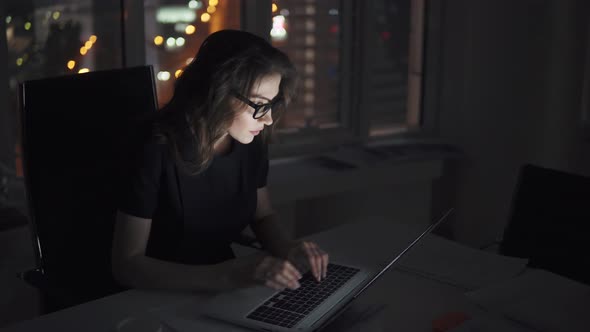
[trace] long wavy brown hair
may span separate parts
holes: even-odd
[[[262,132],[262,138],[265,142],[271,137],[273,128],[294,96],[297,83],[296,69],[286,55],[263,39],[248,32],[235,30],[222,30],[209,35],[202,44],[194,60],[186,67],[176,82],[172,98],[160,111],[155,123],[156,136],[168,143],[175,157],[176,163],[191,174],[198,174],[207,168],[214,156],[213,144],[226,133],[236,115],[243,110],[243,105],[237,106],[233,93],[238,92],[247,97],[259,80],[270,74],[279,74],[281,78],[279,89],[279,101],[272,108],[273,124]]]

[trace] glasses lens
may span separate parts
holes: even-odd
[[[267,104],[260,108],[259,108],[254,117],[257,119],[258,119],[265,116],[272,108],[272,106],[271,104]]]

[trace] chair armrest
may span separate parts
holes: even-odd
[[[259,250],[263,250],[263,248],[260,242],[253,236],[246,234],[242,233],[238,238],[234,239],[233,243],[234,242],[239,245]]]
[[[23,272],[17,273],[17,277],[39,290],[41,298],[42,308],[43,315],[49,313],[86,302],[110,294],[103,294],[100,296],[91,296],[83,289],[77,288],[65,283],[61,283],[58,281],[51,278],[44,274],[42,268],[35,268]]]
[[[43,290],[47,288],[49,284],[43,273],[41,268],[34,268],[34,269],[21,272],[17,273],[17,277],[32,286],[38,289]]]

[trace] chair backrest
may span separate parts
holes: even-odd
[[[20,98],[24,170],[29,209],[38,262],[46,277],[74,289],[94,288],[97,296],[101,295],[112,281],[110,259],[112,235],[119,190],[117,188],[126,169],[129,144],[134,134],[134,124],[141,118],[156,111],[157,106],[152,67],[144,66],[27,81],[20,84]]]
[[[500,249],[500,253],[511,256],[529,258],[529,266],[533,267],[542,268],[567,277],[590,284],[590,240],[590,178],[579,175],[528,164],[522,167],[513,200],[512,213],[504,234]]]

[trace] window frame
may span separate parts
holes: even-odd
[[[442,35],[441,30],[444,20],[442,11],[443,5],[438,1],[425,0],[424,26],[422,42],[423,56],[420,127],[414,130],[383,136],[373,137],[369,136],[370,113],[361,111],[371,106],[367,96],[367,82],[369,73],[362,69],[370,60],[371,38],[363,38],[371,27],[367,24],[361,24],[372,19],[370,9],[375,0],[355,1],[340,0],[341,26],[340,40],[341,46],[340,63],[339,112],[342,127],[323,129],[304,129],[294,133],[280,133],[270,147],[272,158],[318,153],[344,145],[359,145],[377,142],[409,142],[437,136],[440,91]],[[121,0],[122,5],[126,6],[127,15],[122,25],[122,56],[124,66],[146,65],[144,6],[143,0]],[[269,32],[272,23],[271,0],[259,0],[255,1],[241,0],[241,29],[252,32],[270,41]],[[0,36],[0,60],[4,59],[4,65],[0,71],[0,79],[8,83],[6,39]],[[8,106],[7,88],[0,95],[0,105]],[[2,142],[1,150],[9,149],[13,140],[9,138]],[[5,3],[0,3],[0,14],[5,13]],[[5,28],[5,24],[1,21],[0,26]]]
[[[278,158],[320,153],[343,145],[360,145],[380,143],[401,144],[436,139],[438,131],[439,86],[441,62],[441,26],[443,22],[441,2],[425,0],[424,5],[422,42],[422,73],[420,99],[420,127],[402,132],[373,137],[369,135],[370,113],[361,111],[371,107],[367,87],[370,73],[363,68],[370,62],[369,50],[373,49],[372,38],[363,38],[371,28],[362,23],[372,19],[370,10],[374,4],[374,0],[364,1],[341,1],[341,50],[341,82],[339,94],[339,110],[342,127],[327,129],[305,129],[289,134],[282,133],[277,136],[270,148],[271,157]],[[262,36],[268,40],[268,32]],[[270,29],[270,22],[268,28],[257,31],[264,31]]]
[[[442,11],[443,5],[440,1],[424,0],[424,8],[421,46],[422,74],[420,94],[419,126],[415,128],[409,128],[403,131],[381,136],[369,136],[370,115],[358,108],[359,117],[362,124],[361,134],[363,141],[369,144],[403,144],[435,139],[438,135],[438,114],[440,95],[440,76],[442,53],[442,35],[441,31],[443,20]],[[363,11],[363,18],[365,22],[372,19],[370,9],[374,5],[374,0],[362,1],[365,7]],[[364,38],[366,41],[362,48],[367,49],[372,48],[371,38]],[[367,88],[362,95],[366,102],[361,107],[371,107],[367,98]],[[366,63],[370,62],[365,53],[359,62]],[[364,78],[364,86],[368,87],[367,77]],[[365,30],[360,33],[366,34],[370,32]]]
[[[414,140],[433,135],[437,123],[435,107],[438,96],[436,92],[438,76],[436,68],[440,67],[438,62],[441,57],[436,53],[441,47],[433,47],[426,41],[427,37],[440,41],[440,2],[425,0],[425,6],[422,48],[423,52],[420,127],[416,129],[384,136],[373,137],[369,135],[370,114],[361,110],[371,108],[371,102],[367,96],[369,72],[363,68],[371,61],[369,50],[373,49],[373,39],[363,37],[370,33],[371,25],[362,23],[373,19],[371,10],[375,0],[340,1],[341,24],[340,43],[341,47],[340,60],[339,112],[341,127],[325,129],[313,128],[300,130],[295,133],[279,133],[270,148],[272,157],[278,157],[318,153],[338,146],[378,142],[391,140],[398,141]],[[143,0],[125,0],[128,14],[124,27],[122,39],[125,45],[123,58],[128,66],[145,64],[146,46],[144,42],[144,7]],[[259,0],[255,1],[241,0],[241,29],[259,35],[270,42],[269,32],[272,25],[272,0]]]
[[[419,142],[438,142],[440,135],[439,122],[441,103],[442,98],[441,93],[443,50],[444,41],[443,38],[443,30],[445,18],[444,13],[444,2],[433,0],[424,0],[424,20],[422,44],[422,74],[421,95],[420,126],[414,129],[410,129],[404,132],[391,134],[386,136],[370,137],[367,130],[365,137],[367,144],[372,145],[395,144],[409,144]]]
[[[125,10],[127,14],[126,18],[122,18],[121,22],[122,26],[121,36],[122,44],[122,57],[123,67],[129,67],[145,65],[146,64],[145,21],[145,11],[144,0],[121,0],[121,11]]]
[[[580,113],[581,125],[584,138],[585,136],[586,141],[590,141],[590,21],[587,24],[587,35],[585,43],[585,54],[583,73],[581,98],[580,102],[581,106]]]
[[[340,30],[340,50],[352,50],[353,52],[342,51],[339,55],[340,63],[340,68],[350,68],[345,75],[340,70],[340,78],[338,108],[341,126],[336,128],[307,128],[301,129],[294,133],[279,133],[269,148],[271,156],[276,158],[319,153],[329,150],[337,146],[356,144],[361,144],[360,126],[358,120],[358,112],[354,112],[360,99],[359,93],[352,93],[358,88],[353,82],[357,81],[362,70],[360,64],[353,61],[360,49],[354,47],[357,32],[355,28],[358,24],[359,16],[353,15],[358,9],[360,1],[341,1],[340,13],[349,13],[341,17]],[[268,40],[269,24],[264,37]]]

